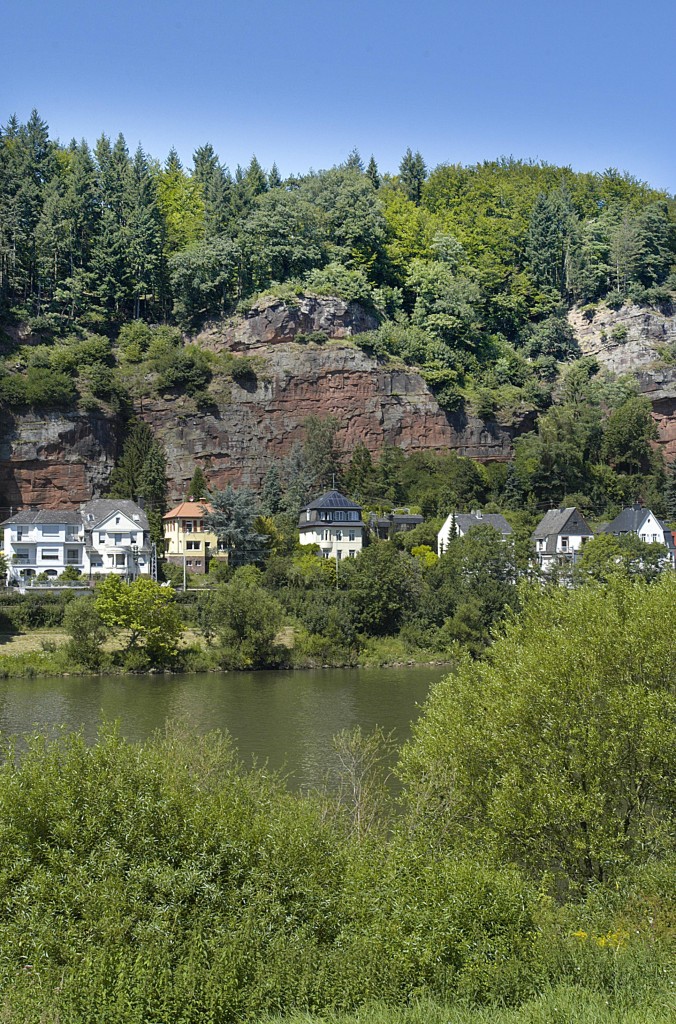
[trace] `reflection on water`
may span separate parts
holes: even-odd
[[[253,759],[289,774],[292,787],[303,787],[321,784],[332,763],[331,739],[338,731],[358,725],[367,731],[378,725],[402,742],[410,735],[410,722],[417,716],[431,684],[443,676],[447,670],[435,667],[210,674],[151,677],[79,677],[0,681],[0,732],[19,736],[33,730],[82,729],[87,740],[92,742],[102,721],[118,721],[123,735],[133,741],[143,739],[170,720],[180,719],[200,733],[216,729],[230,732],[246,764]]]

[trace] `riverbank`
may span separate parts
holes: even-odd
[[[124,636],[112,637],[107,641],[98,671],[78,663],[67,653],[68,636],[61,628],[36,630],[17,634],[0,634],[0,679],[31,678],[42,676],[75,676],[112,675],[127,676],[234,671],[250,671],[250,666],[235,668],[221,664],[219,648],[203,642],[195,630],[186,630],[174,663],[159,668],[121,660]],[[287,645],[288,657],[269,669],[282,671],[298,669],[399,668],[454,666],[458,657],[441,657],[439,652],[413,647],[399,637],[366,638],[360,651],[348,654],[330,649],[309,651],[302,646]]]

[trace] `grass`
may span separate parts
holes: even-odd
[[[424,1000],[405,1007],[392,1007],[381,1004],[370,1004],[350,1014],[331,1013],[315,1016],[302,1013],[284,1017],[270,1017],[262,1019],[260,1024],[672,1024],[676,1019],[676,984],[633,1001],[625,996],[615,1000],[604,994],[573,986],[558,986],[516,1008],[455,1006]]]

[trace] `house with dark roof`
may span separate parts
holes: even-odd
[[[81,505],[80,510],[45,509],[20,511],[4,522],[4,553],[9,565],[8,580],[18,582],[39,576],[55,580],[70,566],[85,576],[114,573],[130,578],[151,572],[153,554],[147,517],[135,502],[116,499],[96,499]]]
[[[452,535],[463,537],[471,530],[482,525],[489,525],[499,533],[503,541],[512,534],[512,529],[503,515],[478,511],[466,513],[451,512],[440,529],[437,536],[437,549],[440,556],[447,550]]]
[[[333,558],[339,561],[344,558],[354,558],[362,549],[364,541],[365,524],[362,519],[362,508],[336,490],[331,490],[322,495],[302,509],[299,518],[299,541],[301,545],[315,544],[319,546],[321,556],[325,558]]]
[[[672,567],[676,567],[676,551],[673,532],[665,523],[657,518],[651,510],[643,507],[639,503],[623,509],[613,521],[604,525],[602,531],[620,537],[629,534],[635,534],[643,541],[647,543],[654,543],[663,545],[667,550],[669,562]]]
[[[398,533],[408,532],[424,522],[424,516],[406,511],[384,515],[370,514],[368,524],[372,534],[379,539],[386,540]]]
[[[575,562],[584,545],[593,537],[593,532],[586,522],[581,512],[575,507],[550,509],[544,516],[531,536],[535,549],[536,559],[541,569],[546,572],[554,565],[563,565]]]

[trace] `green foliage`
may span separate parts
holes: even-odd
[[[631,863],[642,862],[673,847],[674,714],[673,674],[676,668],[676,640],[670,608],[674,599],[676,580],[668,572],[652,585],[619,579],[605,587],[559,588],[529,597],[521,616],[509,625],[481,664],[467,664],[436,688],[402,762],[402,776],[410,787],[410,812],[431,843],[443,849],[474,849],[483,856],[520,864],[537,879],[558,878],[568,883],[590,884],[619,876]]]
[[[204,515],[204,529],[216,534],[220,551],[226,553],[230,566],[239,566],[260,560],[265,552],[265,537],[257,532],[255,520],[258,514],[257,499],[253,492],[245,489],[236,490],[230,484],[223,490],[212,490],[210,497],[211,511]]]
[[[77,664],[93,670],[100,668],[102,657],[102,646],[107,634],[107,630],[97,610],[95,602],[91,597],[85,596],[72,600],[65,609],[63,624],[70,637],[67,647],[68,656]]]
[[[231,582],[211,593],[200,596],[198,615],[201,628],[207,640],[218,637],[220,661],[224,667],[238,669],[263,668],[277,666],[284,659],[285,649],[280,647],[276,641],[283,617],[282,607],[274,597],[256,582],[241,575],[246,570],[238,570]]]
[[[180,619],[174,603],[174,594],[171,588],[163,587],[149,578],[140,577],[131,583],[125,583],[116,575],[110,575],[98,584],[96,589],[95,610],[105,627],[117,636],[124,635],[126,642],[126,652],[140,653],[139,667],[149,665],[163,665],[175,657],[182,630]]]
[[[207,481],[204,472],[200,466],[196,466],[188,490],[188,497],[192,497],[195,500],[208,498],[209,494]]]

